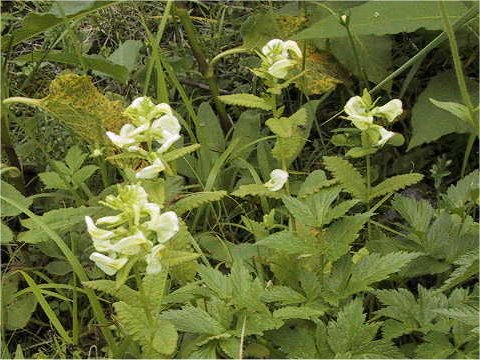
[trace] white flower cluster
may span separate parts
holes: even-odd
[[[91,254],[90,259],[103,271],[109,275],[113,275],[124,266],[132,256],[145,255],[147,266],[146,273],[153,274],[160,272],[162,268],[161,263],[162,253],[165,249],[165,245],[179,230],[179,220],[176,214],[172,211],[161,213],[161,207],[154,203],[148,202],[148,197],[143,187],[136,185],[127,185],[119,188],[118,196],[108,195],[102,204],[120,212],[116,215],[99,218],[95,223],[89,215],[85,217],[88,232],[93,240],[93,245],[96,251]],[[106,229],[98,228],[100,224]]]
[[[137,172],[136,177],[140,179],[146,179],[155,178],[159,173],[165,169],[165,165],[159,157],[159,155],[167,151],[173,143],[180,139],[180,133],[181,127],[178,120],[169,105],[164,103],[156,105],[147,97],[141,97],[134,100],[124,113],[132,119],[132,124],[125,124],[121,129],[119,135],[109,131],[106,134],[113,143],[118,147],[127,152],[134,152],[138,153],[149,160],[150,164]],[[143,148],[142,144],[146,144],[148,151]],[[152,149],[154,145],[158,145],[156,149]]]
[[[264,185],[268,190],[273,191],[279,191],[284,186],[287,181],[289,176],[288,172],[285,171],[281,169],[274,169],[270,174],[270,179]]]
[[[371,146],[380,147],[382,146],[395,135],[395,133],[387,130],[383,127],[374,123],[374,118],[379,117],[385,119],[388,123],[392,123],[403,112],[401,100],[395,99],[382,106],[376,106],[372,101],[370,96],[366,90],[362,96],[355,96],[349,99],[344,108],[348,120],[352,121],[353,125],[363,132],[368,134],[369,142]]]
[[[291,69],[300,64],[300,60],[302,59],[302,53],[296,42],[289,40],[285,41],[278,39],[272,39],[262,48],[261,53],[262,63],[260,68],[255,71],[256,74],[262,77],[270,76],[276,79],[285,79]]]

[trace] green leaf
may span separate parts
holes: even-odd
[[[473,276],[477,276],[479,269],[479,264],[478,253],[474,251],[471,251],[457,259],[454,264],[458,266],[450,275],[449,277],[440,288],[440,291],[444,291],[453,287],[467,280]]]
[[[1,215],[2,217],[9,216],[18,216],[21,212],[17,208],[11,205],[7,202],[2,199],[5,197],[13,200],[22,206],[27,208],[31,205],[33,201],[29,198],[24,197],[15,187],[6,182],[2,180],[0,188],[1,194],[1,199],[0,203]]]
[[[237,94],[227,95],[222,95],[218,97],[220,101],[226,103],[224,104],[241,106],[251,108],[256,108],[269,111],[269,110],[273,110],[272,105],[264,99],[259,97],[252,94],[242,93]]]
[[[317,224],[316,214],[312,212],[308,205],[305,204],[299,200],[290,196],[283,195],[282,200],[284,204],[292,215],[293,215],[295,219],[305,225],[314,227],[318,225]]]
[[[49,273],[53,275],[65,275],[73,271],[69,263],[65,261],[59,260],[49,262],[45,268],[45,270]]]
[[[447,190],[446,194],[442,194],[442,200],[446,203],[447,207],[451,208],[454,210],[461,209],[469,202],[476,203],[479,195],[479,191],[480,185],[478,180],[479,178],[479,171],[475,170],[457,182],[457,184],[449,186]]]
[[[313,318],[315,319],[323,315],[324,315],[324,311],[323,311],[305,306],[301,306],[297,307],[293,306],[286,306],[288,307],[283,307],[274,311],[272,315],[276,318],[284,320],[289,319],[301,319],[310,320]]]
[[[427,87],[419,96],[412,110],[412,121],[413,135],[408,146],[408,151],[420,145],[434,141],[445,135],[452,133],[468,133],[472,132],[471,125],[461,120],[456,116],[434,105],[430,100],[432,98],[438,101],[461,103],[462,100],[455,75],[450,72],[445,72],[437,75],[430,80]],[[466,78],[467,87],[473,104],[479,104],[478,84],[476,81]]]
[[[14,235],[11,229],[6,225],[2,222],[1,224],[0,243],[1,244],[8,244],[13,241],[14,237]]]
[[[227,193],[223,189],[219,191],[206,192],[196,193],[192,194],[185,197],[176,202],[173,206],[173,210],[180,216],[185,213],[194,209],[204,204],[212,202],[221,200]]]
[[[143,46],[143,42],[138,40],[126,40],[120,44],[118,48],[108,57],[108,60],[127,69],[128,72],[131,73],[137,65],[138,61],[139,51]]]
[[[2,317],[2,321],[7,329],[11,330],[24,328],[28,323],[32,315],[35,310],[37,305],[37,301],[33,293],[27,293],[20,296],[14,298],[14,300],[8,304],[3,304],[2,307],[5,306],[5,313]]]
[[[103,209],[99,207],[82,207],[75,208],[64,208],[52,210],[43,214],[39,219],[45,224],[47,224],[51,229],[60,233],[68,231],[77,226],[80,225],[84,226],[85,216],[93,216]],[[21,221],[23,226],[30,230],[19,234],[18,240],[28,243],[37,243],[49,240],[48,234],[32,219],[23,219]]]
[[[370,193],[369,200],[373,199],[386,194],[395,192],[399,190],[417,183],[423,179],[423,175],[416,173],[412,173],[410,174],[406,174],[394,176],[387,179],[372,188]]]
[[[65,157],[65,162],[66,164],[70,169],[72,173],[75,172],[80,169],[88,155],[84,153],[78,145],[75,145],[69,149],[66,156]]]
[[[204,284],[211,290],[221,299],[231,298],[232,294],[232,289],[231,282],[228,277],[222,274],[219,270],[209,267],[203,265],[199,265],[198,271]]]
[[[262,48],[268,41],[272,39],[272,34],[276,34],[280,31],[274,14],[270,12],[261,12],[248,17],[247,19],[242,25],[240,31],[243,41],[243,47],[248,48]]]
[[[126,67],[117,64],[108,59],[104,58],[103,56],[94,54],[90,55],[82,55],[79,57],[76,53],[71,53],[61,50],[51,50],[47,53],[40,51],[34,51],[24,55],[22,55],[14,59],[16,61],[39,62],[55,62],[63,64],[80,65],[83,63],[90,69],[99,74],[106,76],[124,83],[128,82],[129,72]]]
[[[392,64],[391,50],[392,48],[392,39],[388,36],[365,35],[356,37],[355,45],[362,67],[367,75],[367,79],[375,83],[379,83],[389,75]],[[331,40],[329,44],[332,54],[349,70],[358,78],[362,78],[363,74],[359,70],[355,60],[351,43],[348,37],[339,37]],[[391,81],[386,88],[390,88]]]
[[[180,310],[169,310],[164,312],[159,316],[164,320],[168,320],[173,323],[176,328],[181,331],[197,334],[216,335],[222,334],[225,330],[222,325],[205,311],[199,308],[187,305]]]
[[[349,12],[350,20],[350,26],[352,33],[357,36],[366,35],[376,35],[395,34],[405,32],[413,32],[420,28],[424,28],[428,30],[436,30],[443,29],[443,25],[441,16],[438,6],[435,2],[417,2],[413,3],[398,1],[386,1],[380,2],[374,1],[370,1],[361,5],[351,8]],[[303,40],[345,37],[347,33],[344,27],[340,24],[338,15],[333,14],[328,17],[317,22],[293,37],[294,40]],[[461,16],[466,10],[465,4],[457,2],[448,2],[445,4],[450,22],[453,22]]]
[[[339,157],[325,157],[323,158],[326,168],[331,172],[332,172],[336,180],[338,180],[345,189],[355,197],[361,200],[366,200],[367,196],[367,189],[365,181],[361,174],[354,168],[352,164],[345,160]]]
[[[328,227],[324,236],[324,240],[326,244],[326,253],[327,259],[333,263],[350,250],[350,245],[359,237],[359,232],[370,217],[370,214],[360,214],[353,216],[347,216],[337,221]]]
[[[207,149],[217,154],[225,150],[226,142],[225,137],[218,118],[208,102],[204,102],[199,105],[198,113],[199,123],[196,129],[197,138],[200,144]]]
[[[237,189],[230,194],[237,197],[243,198],[247,196],[261,196],[271,198],[277,198],[275,199],[281,198],[285,191],[271,191],[262,184],[248,184],[246,185],[242,185]]]
[[[272,234],[265,238],[257,242],[258,245],[267,247],[271,249],[291,255],[305,254],[308,255],[315,254],[318,250],[310,243],[299,237],[293,232],[284,231]]]
[[[432,331],[424,336],[422,339],[423,342],[415,349],[416,358],[433,359],[447,359],[451,357],[457,350],[451,342],[448,335],[438,332]]]
[[[115,281],[109,280],[95,280],[93,281],[86,281],[82,282],[82,285],[88,288],[103,292],[113,296],[126,304],[131,305],[136,305],[141,304],[140,294],[126,285],[123,285],[117,289]]]
[[[280,349],[285,355],[281,358],[298,359],[315,359],[319,358],[315,343],[314,330],[313,326],[311,324],[301,323],[295,323],[290,326],[283,326],[280,330],[273,331],[268,334],[268,339]],[[279,356],[271,356],[274,357],[281,357]]]
[[[298,195],[299,198],[303,198],[308,196],[317,192],[321,189],[335,184],[336,180],[327,180],[324,170],[315,170],[309,174],[301,186]]]
[[[447,111],[461,120],[466,122],[467,124],[471,124],[470,117],[468,107],[462,104],[454,102],[446,102],[438,101],[434,99],[430,98],[429,100],[437,107]]]
[[[197,259],[201,255],[196,253],[184,251],[168,250],[165,255],[162,259],[167,266],[171,267],[180,265]]]
[[[46,189],[52,189],[69,190],[70,188],[69,186],[63,178],[56,172],[44,172],[39,174],[39,177],[45,186]]]
[[[267,302],[277,302],[284,305],[288,305],[302,303],[306,301],[306,299],[303,295],[289,287],[285,286],[273,286],[266,289],[262,296],[262,301]]]
[[[143,295],[146,299],[154,315],[157,314],[161,307],[166,290],[166,281],[168,273],[165,271],[160,272],[160,273],[153,275],[146,274],[142,279]]]
[[[94,165],[87,165],[82,168],[75,173],[73,175],[72,179],[74,183],[78,185],[85,182],[87,180],[99,169],[98,166]]]
[[[424,200],[417,200],[408,197],[397,195],[392,202],[393,207],[408,223],[414,230],[423,233],[427,231],[432,220],[434,215],[434,210],[428,201]]]
[[[370,254],[365,256],[356,264],[352,265],[352,275],[347,287],[346,293],[353,294],[363,291],[370,290],[370,285],[376,282],[386,279],[392,274],[399,271],[403,267],[407,265],[411,261],[419,256],[419,253],[393,252],[382,256],[377,253]]]
[[[148,327],[149,321],[143,309],[123,302],[117,302],[113,304],[118,319],[124,331],[136,341],[143,346],[150,346],[152,339],[152,333],[155,330]]]
[[[239,145],[237,146],[240,148],[262,137],[260,130],[261,127],[260,124],[261,117],[259,112],[255,110],[247,110],[241,114],[238,120],[234,125],[234,129],[231,142],[238,141]],[[235,155],[244,159],[247,159],[250,153],[254,150],[253,146],[242,149],[241,151],[236,150]]]
[[[174,353],[177,347],[178,335],[174,325],[170,322],[166,320],[156,320],[156,326],[154,330],[154,334],[152,344],[153,349],[163,354],[170,355]]]
[[[188,146],[177,149],[174,150],[162,155],[163,160],[169,162],[182,157],[199,149],[202,146],[199,144],[193,144]]]

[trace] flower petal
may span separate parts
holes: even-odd
[[[175,212],[169,211],[157,216],[153,217],[150,221],[146,223],[148,229],[157,232],[157,241],[160,243],[164,243],[171,239],[179,230],[179,221],[178,217]]]
[[[269,190],[272,191],[277,191],[281,189],[287,181],[289,176],[288,172],[285,171],[280,169],[274,169],[270,174],[271,179],[263,185]]]
[[[128,258],[120,258],[116,259],[97,252],[95,252],[90,255],[90,260],[95,262],[96,266],[97,266],[108,275],[113,275],[119,270],[128,262]]]

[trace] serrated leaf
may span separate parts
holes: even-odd
[[[329,170],[345,189],[355,197],[361,200],[366,200],[367,196],[367,189],[365,181],[361,174],[346,160],[339,157],[325,157],[323,158],[326,168]]]
[[[323,311],[305,306],[301,306],[297,307],[293,306],[286,306],[288,307],[283,307],[274,311],[272,315],[276,318],[284,320],[289,319],[302,319],[309,320],[313,318],[317,318],[323,315],[325,311]]]
[[[14,237],[14,235],[11,229],[6,225],[2,222],[1,224],[0,243],[1,244],[8,244],[13,241]]]
[[[345,217],[337,221],[328,227],[324,236],[324,240],[326,244],[326,258],[333,263],[350,250],[350,245],[357,239],[359,231],[361,230],[370,217],[370,214],[360,214],[353,216]]]
[[[166,284],[167,274],[166,270],[154,275],[147,274],[143,277],[142,281],[142,285],[143,295],[146,298],[150,308],[154,315],[156,315],[160,309],[162,304],[166,289]]]
[[[302,303],[306,301],[306,297],[289,287],[285,286],[281,286],[277,285],[269,288],[262,294],[262,301],[267,302],[276,302],[280,303],[284,305],[288,305]]]
[[[422,233],[427,231],[428,228],[434,215],[434,210],[428,201],[424,200],[417,200],[403,196],[397,195],[392,202],[393,207],[408,223],[414,230]]]
[[[94,290],[101,291],[113,296],[119,300],[129,305],[136,305],[141,304],[140,294],[126,285],[123,285],[117,289],[115,281],[109,280],[93,280],[89,281],[82,282],[82,285],[86,287]]]
[[[173,210],[180,216],[185,213],[194,209],[204,204],[212,202],[221,200],[228,192],[221,190],[219,191],[206,192],[196,193],[192,194],[185,197],[176,202],[173,206]]]
[[[246,185],[242,185],[237,189],[230,194],[237,197],[243,198],[247,196],[262,196],[270,198],[277,198],[275,199],[281,198],[285,191],[271,191],[262,184],[248,184]]]
[[[219,270],[209,267],[203,265],[199,265],[199,273],[204,284],[211,290],[221,299],[227,299],[232,297],[232,288],[230,279],[225,275],[222,274]]]
[[[302,184],[298,193],[298,198],[303,198],[308,196],[317,192],[321,189],[335,184],[336,180],[327,180],[324,170],[315,170],[310,173]]]
[[[98,166],[94,165],[88,165],[83,167],[75,173],[73,175],[72,179],[75,184],[79,184],[83,183],[87,180],[99,169]]]
[[[176,149],[165,154],[162,154],[162,159],[168,162],[175,160],[193,152],[201,148],[201,144],[193,144],[188,146],[180,148],[181,149]]]
[[[239,93],[241,94],[224,95],[218,96],[219,100],[226,104],[230,105],[234,105],[246,107],[251,108],[256,108],[269,111],[273,109],[271,105],[264,99],[254,95],[245,93]]]
[[[168,250],[162,260],[166,266],[171,267],[180,265],[195,260],[200,257],[200,254],[191,252],[183,251],[172,250]]]
[[[74,172],[81,168],[81,167],[88,155],[82,152],[81,148],[77,145],[75,145],[69,149],[65,157],[65,162],[72,172]]]
[[[153,349],[163,354],[169,355],[173,354],[176,349],[177,345],[178,338],[178,334],[173,324],[166,320],[156,320],[155,332],[153,337],[152,344]]]
[[[311,244],[305,241],[292,232],[284,231],[272,234],[265,238],[257,242],[258,245],[267,247],[274,250],[287,254],[292,255],[306,254],[307,255],[315,254],[318,250]]]
[[[164,312],[160,315],[161,319],[168,320],[173,323],[176,328],[181,331],[197,334],[216,335],[222,334],[225,330],[222,325],[205,311],[199,308],[187,305],[180,310],[169,310]]]
[[[417,183],[423,179],[423,175],[416,173],[412,173],[410,174],[406,174],[394,176],[387,179],[372,188],[370,192],[369,200],[373,199],[380,196],[393,192],[395,192],[399,190]]]
[[[442,200],[446,203],[448,207],[455,209],[462,209],[467,202],[476,202],[477,200],[480,186],[479,181],[479,173],[477,169],[460,180],[454,185],[449,186],[447,190],[446,194],[442,194]]]
[[[53,189],[68,190],[71,188],[70,187],[64,179],[56,172],[44,172],[39,174],[39,177],[45,186],[46,189]]]
[[[148,327],[149,322],[143,308],[130,305],[124,302],[117,302],[113,304],[118,319],[125,332],[136,341],[143,346],[150,346],[152,339],[152,335],[151,331],[153,330]]]
[[[479,270],[479,264],[478,253],[474,251],[471,251],[457,259],[454,264],[458,266],[450,275],[448,279],[444,283],[441,287],[439,291],[444,291],[453,287],[467,280],[471,277],[477,275]]]
[[[293,215],[295,219],[305,225],[314,227],[318,225],[317,223],[317,219],[315,215],[309,207],[309,206],[305,204],[299,200],[290,196],[286,196],[281,197],[284,204],[292,215]]]

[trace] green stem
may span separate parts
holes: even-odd
[[[230,130],[231,126],[224,104],[219,99],[220,92],[215,73],[213,68],[209,65],[203,49],[200,43],[198,35],[194,27],[184,3],[180,1],[176,3],[176,13],[183,27],[194,57],[197,61],[199,70],[206,79],[213,97],[215,105],[215,107],[220,118],[222,128],[225,134]]]
[[[251,52],[251,50],[246,48],[238,47],[230,49],[229,49],[222,52],[217,55],[211,60],[209,65],[212,72],[217,63],[223,58],[230,55],[242,53],[246,53]]]
[[[475,110],[468,91],[466,83],[457,43],[454,31],[448,19],[445,7],[444,0],[439,1],[439,6],[442,16],[445,31],[448,37],[454,65],[455,72],[458,84],[464,105],[468,108],[470,122],[473,129],[477,128],[475,121]],[[473,132],[468,139],[463,161],[461,172],[461,177],[464,177],[468,161],[476,135]]]
[[[148,301],[143,286],[141,277],[137,267],[135,267],[134,272],[138,290],[140,292],[140,296],[143,308],[149,323],[150,328],[154,325],[153,320]]]
[[[461,177],[462,179],[465,175],[468,163],[469,158],[476,138],[476,134],[470,134],[468,138],[463,160],[462,164],[461,173]]]
[[[370,155],[366,155],[366,164],[367,184],[367,211],[370,211],[370,203],[371,183],[371,160]],[[367,223],[367,229],[368,241],[370,241],[371,237],[371,229],[370,218]]]
[[[80,329],[80,325],[78,315],[78,300],[77,281],[77,277],[73,275],[73,281],[72,302],[73,300],[72,307],[72,340],[74,344],[78,344]],[[75,237],[71,236],[71,246],[72,252],[76,257],[77,251],[77,242]]]

